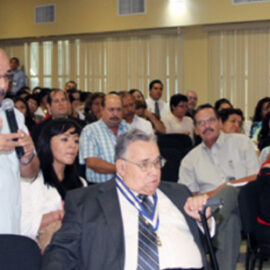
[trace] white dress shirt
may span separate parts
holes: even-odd
[[[131,128],[136,128],[141,130],[150,135],[152,135],[154,134],[152,126],[150,121],[148,121],[144,119],[143,118],[136,115],[135,114],[132,122],[130,125]]]
[[[184,158],[181,163],[178,182],[187,185],[192,192],[204,193],[215,189],[222,184],[230,180],[237,179],[258,173],[259,167],[258,158],[251,141],[246,135],[240,134],[226,134],[221,132],[219,137],[210,150],[203,142],[188,153]]]
[[[169,107],[167,103],[160,99],[157,101],[159,109],[161,119],[163,122],[163,118],[170,112]],[[147,100],[146,98],[147,108],[147,109],[153,113],[155,113],[155,103],[156,101],[154,100],[150,97]]]
[[[173,268],[191,268],[189,267],[200,268],[203,266],[200,250],[195,242],[183,215],[171,201],[159,188],[157,191],[158,200],[157,211],[158,209],[160,224],[157,233],[162,244],[161,247],[158,247],[159,253],[159,259],[160,269]],[[138,254],[138,210],[122,195],[121,191],[117,190],[119,199],[123,223],[125,247],[125,255],[124,270],[137,270]]]

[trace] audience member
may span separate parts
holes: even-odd
[[[191,117],[185,116],[187,111],[188,102],[188,98],[184,95],[180,94],[176,94],[170,97],[170,107],[171,113],[164,117],[163,121],[165,125],[167,134],[172,133],[176,133],[185,134],[190,136],[193,141],[194,139],[194,130],[193,121]]]
[[[270,145],[270,112],[268,112],[265,116],[262,122],[262,126],[259,132],[258,137],[258,147],[260,151],[264,150],[262,149]]]
[[[160,133],[165,133],[165,126],[162,121],[159,120],[156,115],[149,110],[147,109],[147,105],[145,101],[144,97],[141,91],[137,89],[132,89],[128,91],[135,99],[135,107],[136,107],[135,111],[137,116],[144,118],[152,123],[152,127],[157,134]]]
[[[104,99],[105,94],[100,92],[95,92],[97,93],[93,93],[86,101],[84,111],[85,116],[85,120],[87,123],[91,123],[96,121],[100,119],[101,118],[102,102],[103,97]]]
[[[71,80],[69,80],[69,81],[65,83],[65,87],[64,90],[66,91],[70,89],[77,89],[77,83],[75,81]]]
[[[10,90],[11,94],[15,95],[21,88],[27,85],[25,73],[21,70],[19,70],[20,63],[18,58],[16,57],[12,57],[10,60],[10,68],[9,72],[11,73],[12,77]]]
[[[216,195],[224,199],[224,206],[216,217],[218,222],[217,231],[217,249],[216,253],[220,270],[231,270],[235,269],[241,240],[241,228],[237,201],[238,193],[235,187],[230,186],[237,183],[254,180],[259,169],[257,156],[252,143],[247,136],[240,134],[226,134],[220,131],[220,125],[215,111],[211,105],[207,104],[200,106],[197,110],[194,118],[195,122],[195,131],[202,137],[202,143],[189,152],[183,159],[180,167],[179,182],[186,185],[195,194],[202,194],[206,193],[210,196]]]
[[[149,86],[149,90],[150,96],[146,101],[148,110],[150,110],[153,114],[154,112],[156,116],[160,121],[167,113],[168,115],[169,111],[168,104],[162,100],[161,100],[163,89],[163,83],[159,80],[154,80],[150,82]]]
[[[34,127],[32,131],[32,137],[34,141],[35,145],[37,145],[38,139],[41,132],[43,128],[45,128],[48,123],[52,121],[52,119],[63,118],[61,117],[67,118],[73,120],[81,127],[85,126],[85,122],[79,119],[69,116],[69,103],[67,95],[67,92],[64,91],[59,89],[53,89],[48,96],[47,101],[47,105],[48,109],[52,116],[48,118],[39,124]]]
[[[35,115],[41,117],[43,119],[45,119],[49,113],[47,106],[47,99],[51,91],[51,89],[49,88],[41,88],[37,94],[37,95],[39,102],[39,106],[36,112],[35,111]]]
[[[88,182],[93,183],[98,183],[107,181],[112,178],[115,173],[114,154],[114,149],[117,137],[128,129],[128,125],[122,119],[122,102],[120,96],[113,94],[108,94],[102,99],[101,118],[99,121],[87,125],[83,130],[80,137],[80,145],[79,158],[80,164],[86,164],[86,177]]]
[[[126,91],[124,91],[120,93],[120,96],[122,100],[123,106],[123,117],[130,126],[132,128],[136,128],[141,130],[147,133],[148,134],[153,134],[153,131],[151,123],[143,118],[136,115],[135,112],[135,100],[133,96],[128,92]]]
[[[14,104],[15,108],[19,110],[24,116],[25,120],[25,124],[27,127],[31,135],[32,130],[36,124],[36,123],[32,118],[29,109],[25,100],[19,97],[15,96],[14,95],[13,101],[14,99]]]
[[[21,228],[21,234],[22,234],[37,240],[43,252],[49,242],[53,233],[59,229],[64,211],[62,202],[65,199],[66,191],[79,187],[86,186],[86,182],[81,180],[78,175],[74,162],[78,153],[80,128],[76,123],[71,120],[60,118],[50,122],[40,135],[38,143],[38,156],[40,160],[41,168],[39,174],[35,180],[31,182],[22,181],[22,205]]]
[[[31,92],[29,88],[30,87],[25,87],[25,86],[20,89],[19,90],[16,94],[16,96],[18,96],[24,99],[31,94]]]
[[[81,97],[80,91],[73,88],[74,89],[71,89],[67,90],[68,95],[70,103],[71,103],[71,111],[72,109],[71,115],[72,117],[82,119],[80,120],[85,120],[85,116],[78,110],[80,103],[80,95]]]
[[[261,99],[257,103],[254,114],[252,121],[253,120],[250,132],[250,137],[255,141],[257,141],[257,136],[261,127],[262,127],[262,121],[265,116],[269,111],[270,109],[270,99],[269,97],[265,97]]]
[[[228,108],[229,109],[224,109],[218,112],[218,116],[220,120],[221,128],[221,130],[225,133],[242,133],[242,126],[244,119],[244,117],[242,112],[240,109]]]
[[[224,98],[222,98],[218,100],[215,103],[214,108],[216,112],[218,112],[224,109],[234,108],[233,107],[231,103],[228,99]]]
[[[195,113],[198,99],[197,94],[196,92],[192,90],[188,90],[186,93],[186,95],[188,99],[188,106],[186,115],[192,118],[193,118]]]
[[[61,228],[54,236],[51,243],[45,251],[42,270],[53,269],[100,269],[104,270],[135,269],[201,269],[206,266],[206,258],[203,248],[197,223],[200,219],[198,212],[206,202],[208,196],[204,195],[193,198],[185,186],[169,183],[160,182],[160,175],[161,159],[158,147],[152,136],[147,135],[143,132],[138,130],[132,130],[118,137],[115,153],[117,175],[109,182],[70,192],[67,196],[65,204],[65,214]],[[206,216],[210,214],[209,209]]]
[[[25,100],[28,106],[31,117],[33,120],[38,122],[38,123],[42,121],[44,117],[35,113],[37,112],[39,105],[39,101],[37,95],[38,94],[32,94],[28,96],[27,96]]]
[[[134,98],[137,102],[138,101],[145,102],[145,99],[143,93],[138,89],[130,89],[129,92]]]
[[[0,108],[0,124],[1,128],[0,141],[0,170],[1,174],[0,189],[0,234],[18,234],[20,231],[20,213],[21,205],[20,182],[20,176],[27,177],[34,177],[39,169],[39,162],[34,150],[34,145],[25,125],[23,115],[15,109],[15,115],[19,129],[16,133],[11,133],[8,125],[6,115],[2,108]],[[1,104],[8,88],[8,78],[9,60],[5,52],[0,48],[0,102]],[[18,160],[15,149],[15,147],[19,146],[23,147],[24,155]]]

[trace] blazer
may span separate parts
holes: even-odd
[[[105,183],[71,191],[67,194],[65,202],[65,214],[61,229],[55,233],[51,243],[47,248],[43,257],[42,270],[74,269],[83,270],[120,270],[124,268],[124,258],[125,254],[123,228],[120,206],[116,188],[116,181],[113,179]],[[201,241],[199,230],[196,221],[190,217],[184,212],[183,207],[187,198],[191,195],[190,191],[184,185],[173,183],[166,183],[162,182],[159,187],[171,200],[183,214],[197,244],[201,252],[205,268],[206,266],[206,260]]]

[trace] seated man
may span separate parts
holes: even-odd
[[[217,229],[217,259],[219,264],[220,270],[235,270],[241,239],[241,229],[237,203],[238,197],[238,190],[230,185],[257,179],[256,174],[259,169],[257,156],[252,143],[247,136],[240,134],[226,134],[220,131],[220,125],[215,111],[211,105],[206,104],[200,106],[197,110],[194,117],[196,133],[202,137],[202,143],[189,152],[182,161],[179,172],[179,183],[184,184],[195,194],[207,194],[211,196],[217,195],[223,198],[224,202],[224,206],[219,214],[219,223]]]
[[[113,94],[108,94],[104,97],[102,97],[101,119],[98,121],[87,125],[83,130],[80,136],[80,145],[79,158],[82,165],[86,164],[86,178],[89,183],[98,183],[105,182],[111,179],[115,173],[114,154],[114,150],[117,136],[118,136],[124,132],[129,128],[125,121],[122,118],[122,102],[120,96]]]
[[[51,243],[44,254],[42,270],[51,269],[55,270],[62,269],[121,270],[149,269],[203,269],[206,265],[206,260],[202,245],[196,220],[200,221],[198,212],[207,201],[208,196],[204,195],[193,198],[186,186],[170,183],[160,183],[160,175],[161,159],[158,147],[152,136],[136,129],[126,132],[118,137],[115,151],[116,167],[116,176],[109,182],[70,192],[66,197],[65,206],[65,215],[63,221],[62,228],[55,234]],[[209,208],[206,215],[210,214]]]

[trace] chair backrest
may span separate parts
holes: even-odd
[[[0,236],[0,270],[16,270],[14,269],[22,270],[39,270],[41,267],[41,252],[36,242],[33,240],[27,237],[19,235],[12,235],[4,234]]]
[[[161,149],[164,148],[172,148],[180,150],[180,151],[184,149],[189,149],[192,147],[192,143],[191,139],[188,135],[182,134],[159,134],[157,138],[158,145]]]
[[[239,196],[239,203],[240,215],[242,223],[242,228],[244,232],[248,234],[248,233],[253,234],[255,233],[256,225],[257,221],[256,221],[258,214],[258,183],[257,181],[253,181],[244,186],[240,189]]]
[[[166,159],[166,162],[162,169],[162,173],[161,180],[176,182],[178,178],[178,173],[181,161],[186,154],[191,150],[192,146],[192,142],[189,136],[182,134],[161,134],[157,136],[157,141],[161,155]]]

